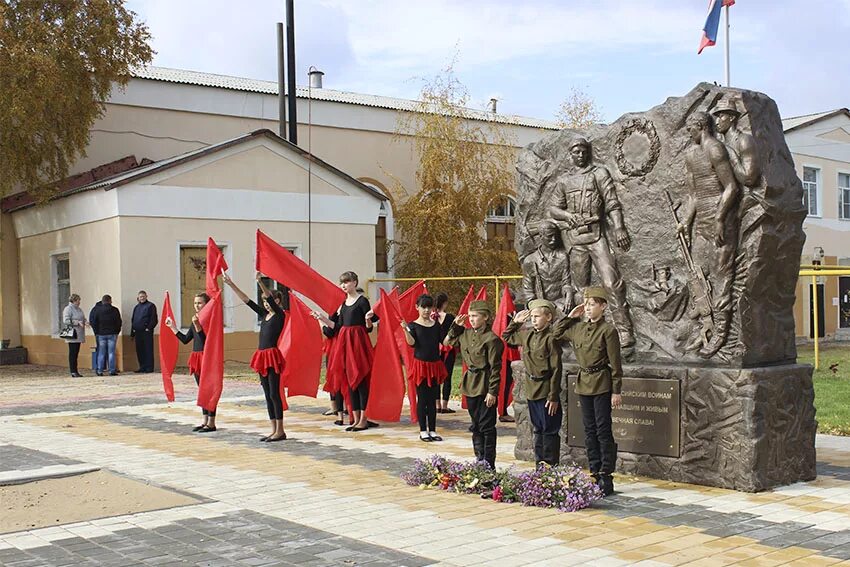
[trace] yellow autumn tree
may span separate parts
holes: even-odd
[[[504,124],[497,115],[490,116],[468,109],[469,95],[450,67],[423,87],[415,112],[408,113],[399,120],[396,136],[412,141],[418,160],[415,189],[397,182],[391,189],[397,238],[392,243],[395,247],[395,270],[399,277],[516,274],[519,270],[516,252],[506,247],[503,239],[487,239],[485,225],[487,211],[515,192],[514,168],[515,150]],[[470,283],[440,283],[430,285],[432,291],[446,290],[456,307]]]
[[[570,93],[561,104],[556,114],[556,124],[561,128],[584,129],[602,121],[602,115],[595,102],[588,94],[579,88],[573,87]]]
[[[84,156],[93,123],[104,114],[105,102],[114,87],[124,85],[129,81],[131,69],[149,63],[153,53],[149,45],[149,30],[121,0],[0,0],[0,157],[0,195],[19,189],[25,189],[43,202],[56,191],[53,183],[65,177],[76,160]]]

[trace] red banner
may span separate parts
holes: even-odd
[[[215,411],[222,392],[223,384],[223,366],[224,362],[223,351],[223,319],[221,295],[221,291],[216,291],[211,297],[210,301],[204,306],[198,314],[201,326],[205,332],[206,338],[203,353],[197,401],[197,405],[209,411]]]
[[[391,296],[388,296],[384,290],[380,290],[380,299],[376,304],[375,314],[379,316],[378,335],[372,370],[370,387],[371,391],[366,411],[368,416],[373,419],[395,422],[399,421],[402,409],[405,386],[396,334],[400,329],[400,321]]]
[[[329,314],[334,313],[345,300],[345,294],[339,286],[328,280],[296,256],[263,233],[257,229],[256,238],[256,269],[266,275],[307,297]]]
[[[179,340],[169,327],[162,328],[159,337],[159,345],[160,363],[163,386],[166,397],[169,402],[173,402],[175,398],[172,378],[178,355],[179,347]],[[163,321],[175,320],[170,300],[169,292],[166,290],[163,305],[161,312]]]
[[[322,342],[323,336],[320,328],[312,317],[310,309],[291,292],[288,299],[290,307],[278,345],[286,364],[281,380],[281,391],[285,386],[289,396],[303,395],[315,398],[319,387],[322,361]]]
[[[207,263],[206,268],[206,293],[211,296],[214,292],[219,291],[217,277],[227,270],[228,266],[220,249],[211,236],[208,239],[206,259]]]
[[[498,407],[500,415],[506,414],[506,409],[512,402],[512,392],[507,387],[507,375],[512,361],[520,360],[520,354],[519,349],[509,346],[503,341],[505,347],[503,353],[501,374],[498,401]],[[494,320],[492,327],[493,332],[501,339],[502,335],[508,324],[509,315],[515,312],[516,308],[510,293],[509,287],[505,286],[504,293]]]

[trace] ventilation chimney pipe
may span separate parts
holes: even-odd
[[[491,98],[489,102],[489,111],[495,114],[497,113],[497,104],[498,100],[495,98]]]
[[[324,73],[313,66],[311,66],[308,72],[310,88],[322,89],[322,78]]]

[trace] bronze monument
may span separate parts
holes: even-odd
[[[610,125],[596,125],[583,131],[563,130],[527,147],[518,158],[517,250],[524,270],[523,298],[543,297],[568,311],[581,288],[591,284],[604,285],[611,296],[609,316],[628,348],[624,351],[632,401],[614,413],[620,437],[639,436],[618,459],[618,470],[672,480],[755,491],[815,477],[815,429],[811,367],[796,364],[793,310],[797,272],[804,243],[802,193],[775,103],[762,93],[701,84],[683,97],[673,98],[646,112],[625,115]],[[517,456],[530,457],[528,423],[524,404],[522,364],[514,363],[514,394],[518,425]],[[564,419],[565,460],[583,461],[583,451],[572,449],[583,436]],[[564,405],[569,415],[568,380],[576,366],[565,350]],[[644,401],[667,391],[665,403]]]

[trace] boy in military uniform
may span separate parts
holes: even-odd
[[[573,309],[566,318],[557,323],[553,333],[556,339],[569,341],[572,345],[579,367],[575,390],[579,396],[585,433],[585,444],[591,473],[606,496],[614,492],[612,475],[616,464],[617,447],[612,434],[611,410],[621,406],[621,394],[622,370],[619,335],[615,327],[603,319],[603,313],[607,303],[606,291],[600,287],[589,287],[584,290],[585,301]],[[580,321],[583,315],[587,315],[588,321]]]
[[[468,367],[460,382],[460,391],[466,398],[468,411],[472,422],[471,428],[473,445],[476,459],[485,461],[495,469],[497,401],[502,363],[503,342],[490,329],[492,314],[486,301],[473,301],[470,306],[468,315],[458,315],[444,340],[445,345],[460,348],[461,357]],[[468,318],[471,328],[467,329],[464,325]]]
[[[560,434],[563,414],[560,401],[562,365],[561,356],[562,348],[554,336],[551,324],[556,308],[552,301],[536,299],[529,302],[527,310],[519,312],[505,330],[502,337],[509,346],[522,347],[522,359],[528,374],[526,390],[530,418],[534,429],[535,463],[545,462],[551,466],[559,464]],[[523,323],[530,319],[532,326],[531,330],[522,330]]]

